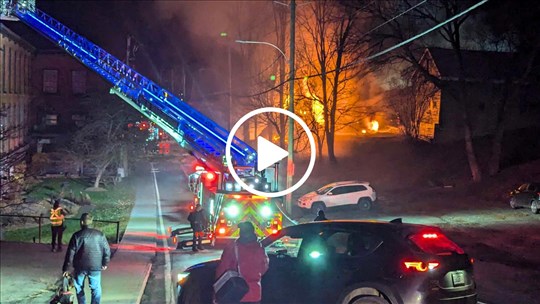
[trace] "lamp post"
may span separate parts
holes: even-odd
[[[228,125],[228,129],[231,130],[232,126],[232,103],[233,105],[232,98],[232,67],[231,50],[231,46],[229,42],[228,45],[228,60],[229,80],[229,110]],[[225,32],[221,32],[220,35],[222,37],[226,37],[229,35]]]
[[[294,65],[294,42],[291,47],[291,56],[287,57],[281,49],[272,43],[261,41],[235,40],[235,42],[245,44],[257,44],[268,45],[279,51],[285,60],[289,61],[289,66],[290,72],[289,79],[289,99],[288,110],[292,113],[294,113]],[[294,120],[289,117],[288,122],[288,147],[287,170],[286,188],[292,187],[294,172]],[[292,213],[292,206],[291,193],[286,196],[285,206],[288,213]],[[290,33],[294,38],[294,30]],[[294,9],[293,3],[291,9]],[[290,41],[294,41],[293,37]],[[290,28],[294,28],[294,24],[293,26]]]

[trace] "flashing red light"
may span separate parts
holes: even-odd
[[[451,240],[440,232],[425,232],[423,233],[415,234],[409,237],[410,240],[423,251],[427,253],[439,255],[449,255],[453,253],[464,254],[464,250]]]
[[[214,180],[216,176],[215,175],[215,174],[211,172],[207,172],[209,173],[206,173],[206,178],[209,182],[210,181]]]
[[[234,195],[233,198],[236,199],[240,199],[241,197],[241,195]]]
[[[218,232],[220,233],[218,234],[224,234],[225,232],[225,228],[219,228]]]
[[[191,210],[194,210],[194,205],[193,204],[189,206],[190,211]]]
[[[273,229],[272,232],[272,234],[277,234],[278,230],[277,229]]]
[[[205,171],[205,167],[204,166],[196,165],[195,167],[195,171]]]

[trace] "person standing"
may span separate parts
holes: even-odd
[[[248,303],[257,304],[261,302],[262,296],[262,288],[261,283],[262,277],[268,269],[269,265],[269,260],[264,249],[258,241],[255,232],[255,228],[251,222],[246,221],[238,224],[240,231],[240,236],[232,246],[225,248],[221,256],[220,262],[216,270],[215,278],[217,279],[227,271],[239,269],[239,273],[244,279],[249,287],[248,291],[240,301],[240,303]],[[236,258],[235,249],[237,249],[238,259]]]
[[[316,221],[323,221],[328,220],[325,216],[325,212],[322,210],[318,210],[318,212],[317,217],[313,220]]]
[[[202,246],[202,239],[204,236],[204,231],[207,225],[207,219],[204,211],[201,204],[197,204],[195,210],[190,213],[188,217],[188,221],[190,222],[191,227],[193,231],[193,241],[192,250],[195,252],[205,249]]]
[[[54,202],[53,207],[50,211],[50,215],[51,229],[52,239],[51,244],[52,246],[51,251],[54,252],[56,251],[61,252],[62,250],[62,246],[63,232],[65,229],[65,225],[64,218],[66,214],[64,210],[60,205],[60,200],[56,199]]]
[[[101,271],[106,270],[110,259],[110,248],[106,238],[102,232],[96,229],[90,228],[93,222],[93,217],[88,213],[83,213],[80,220],[81,230],[77,231],[71,238],[66,254],[62,270],[64,276],[69,276],[69,271],[70,267],[74,267],[74,272],[73,276],[77,299],[79,304],[85,304],[84,282],[86,277],[88,277],[91,294],[91,304],[99,304],[101,300]]]

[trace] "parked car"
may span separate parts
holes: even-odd
[[[325,210],[326,208],[345,205],[358,205],[361,210],[370,210],[372,206],[372,203],[376,201],[376,191],[371,187],[369,182],[349,181],[342,181],[329,184],[315,191],[309,192],[298,199],[297,204],[301,209],[309,209],[316,214],[320,210]]]
[[[540,196],[540,183],[524,183],[516,189],[511,191],[509,197],[509,203],[512,209],[521,208],[521,207],[530,208],[532,212],[536,214],[539,212]]]
[[[476,303],[477,298],[472,261],[466,253],[437,227],[401,223],[401,218],[390,222],[370,221],[333,221],[313,222],[287,227],[274,234],[263,239],[261,243],[269,257],[269,269],[262,279],[262,303],[388,304],[453,303]],[[218,259],[192,266],[179,276],[177,303],[212,303],[212,286]]]

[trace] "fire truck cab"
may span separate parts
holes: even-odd
[[[194,204],[200,203],[207,214],[210,224],[211,235],[217,238],[236,238],[240,234],[236,224],[243,221],[250,221],[255,225],[256,234],[260,237],[267,236],[280,230],[282,226],[282,213],[274,200],[268,197],[255,195],[242,189],[240,185],[236,183],[230,174],[204,168],[203,166],[196,166],[196,171],[188,176],[190,190],[194,193]],[[254,174],[253,168],[240,168],[236,169],[238,174],[248,185],[256,189],[267,192],[274,189],[273,178],[268,179],[263,174]],[[272,169],[262,173],[271,173]]]

